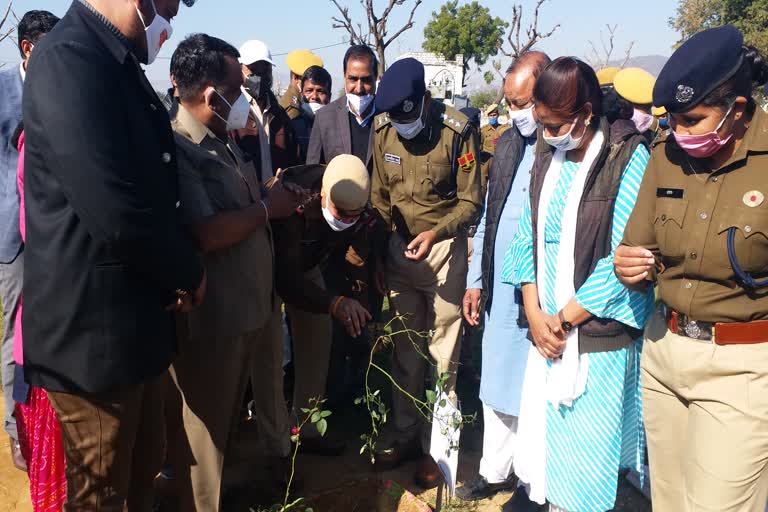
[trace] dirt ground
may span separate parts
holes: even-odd
[[[372,470],[368,461],[359,455],[359,443],[350,443],[343,456],[334,458],[311,456],[300,456],[297,462],[297,473],[298,485],[294,496],[311,497],[320,495],[329,490],[342,488],[344,493],[366,492],[366,482],[373,480],[393,480],[407,488],[430,506],[434,508],[436,501],[436,491],[425,492],[412,484],[412,476],[416,466],[415,461],[407,464],[397,470],[379,473]],[[233,450],[229,455],[225,478],[229,481],[240,481],[241,485],[226,494],[224,508],[225,512],[248,512],[249,507],[265,506],[276,501],[278,491],[265,483],[260,475],[263,461],[246,453],[247,433],[239,435]],[[8,438],[0,435],[0,512],[32,512],[26,475],[13,467],[10,460]],[[470,478],[477,471],[480,455],[481,439],[479,426],[469,426],[463,434],[458,481]],[[360,410],[350,409],[329,418],[329,430],[348,439],[356,439],[362,431],[365,419]],[[616,512],[651,512],[650,504],[622,478]],[[441,510],[459,512],[499,512],[512,495],[503,494],[479,503],[463,503],[455,500]],[[315,512],[354,512],[346,507],[341,508],[331,507]],[[374,511],[355,508],[358,512],[396,512],[392,511]],[[162,511],[172,510],[174,507],[162,507]],[[3,411],[3,404],[0,399],[0,416]]]

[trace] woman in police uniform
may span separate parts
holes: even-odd
[[[643,399],[649,449],[654,509],[662,511],[763,511],[768,497],[768,284],[768,179],[768,116],[752,99],[752,90],[768,78],[766,64],[754,49],[743,46],[743,37],[735,27],[727,26],[700,32],[678,48],[660,74],[654,89],[654,104],[669,110],[671,134],[655,143],[633,214],[627,224],[623,244],[615,254],[615,270],[622,283],[633,288],[657,285],[660,307],[647,327],[642,366]]]

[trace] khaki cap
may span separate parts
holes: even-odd
[[[287,64],[291,72],[301,77],[307,69],[312,66],[324,67],[323,61],[319,56],[306,49],[301,49],[293,51],[287,55]]]
[[[656,78],[648,72],[640,68],[625,68],[618,72],[614,78],[614,88],[618,94],[633,104],[642,105],[649,105],[653,103],[653,91],[656,80]]]
[[[615,67],[607,67],[600,70],[596,73],[600,87],[610,85],[614,84],[614,78],[621,68]]]
[[[361,209],[368,203],[370,195],[370,179],[367,168],[363,162],[354,155],[343,154],[337,156],[330,161],[325,170],[322,185],[322,194],[330,199],[337,208],[350,211]]]
[[[485,113],[486,115],[490,115],[492,113],[496,111],[498,111],[499,106],[497,103],[493,103],[486,108]]]

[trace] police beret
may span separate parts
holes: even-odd
[[[619,95],[630,102],[637,105],[647,105],[653,103],[653,90],[656,80],[650,73],[640,68],[626,68],[619,71],[614,78],[614,88]]]
[[[303,75],[307,68],[314,66],[324,67],[323,61],[320,57],[308,50],[296,50],[289,53],[286,59],[290,71],[299,76]]]
[[[621,69],[617,67],[607,67],[600,70],[596,73],[600,86],[613,85],[615,76]]]
[[[653,92],[653,105],[664,106],[671,113],[684,112],[696,106],[715,89],[735,75],[742,65],[744,52],[743,47],[743,37],[740,31],[732,26],[726,25],[697,33],[680,46],[673,54],[663,68],[657,79]]]
[[[413,113],[414,109],[419,109],[426,90],[424,78],[424,66],[414,58],[404,58],[393,63],[386,71],[380,81],[375,98],[375,109],[380,112],[386,112],[394,116]]]
[[[478,127],[479,127],[480,123],[480,109],[473,107],[465,107],[460,109],[460,112],[468,118],[470,123]]]
[[[486,108],[485,113],[487,115],[489,115],[494,112],[498,112],[499,105],[497,103],[493,103]]]

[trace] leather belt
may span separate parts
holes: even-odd
[[[688,316],[673,310],[665,305],[661,307],[667,321],[668,328],[672,333],[698,341],[720,345],[758,344],[768,342],[768,321],[757,321],[741,323],[712,323],[693,320]]]

